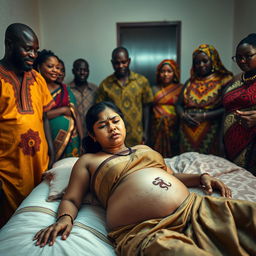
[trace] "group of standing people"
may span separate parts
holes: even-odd
[[[161,75],[167,69],[172,70],[172,76],[169,76],[169,82],[165,86],[164,80],[158,79],[157,90],[153,103],[154,119],[153,123],[156,128],[153,133],[157,134],[152,138],[156,138],[152,146],[166,157],[170,157],[176,154],[193,151],[201,153],[210,154],[221,155],[221,133],[222,121],[224,110],[222,103],[222,94],[225,87],[232,78],[232,73],[223,66],[217,51],[212,45],[202,44],[192,53],[192,66],[189,79],[182,86],[179,81],[179,70],[176,63],[172,60],[165,60],[158,66],[158,73]],[[164,76],[167,81],[167,74]],[[161,146],[161,150],[157,149]]]
[[[165,157],[171,157],[181,153],[193,151],[206,154],[211,154],[223,156],[256,175],[256,161],[254,156],[256,152],[256,141],[255,132],[256,118],[255,103],[256,67],[254,63],[256,56],[256,34],[251,34],[238,44],[234,59],[243,72],[236,77],[224,66],[216,49],[212,45],[202,44],[192,53],[192,65],[189,78],[184,85],[180,83],[180,70],[175,60],[165,59],[157,66],[156,75],[156,84],[151,87],[145,77],[130,71],[129,66],[131,61],[127,49],[118,46],[112,53],[112,63],[115,73],[103,80],[99,87],[97,102],[109,100],[115,103],[123,113],[127,131],[126,142],[129,146],[143,143],[151,146]]]
[[[192,54],[192,62],[191,75],[184,85],[180,85],[179,80],[179,70],[176,63],[172,60],[165,60],[159,64],[157,71],[157,85],[154,93],[153,112],[152,147],[166,157],[170,157],[174,154],[193,151],[206,154],[215,154],[226,158],[256,175],[256,160],[255,156],[256,152],[256,110],[255,106],[256,84],[256,34],[251,34],[240,41],[236,49],[236,55],[231,58],[236,62],[243,72],[234,77],[232,73],[225,68],[220,59],[218,52],[213,46],[205,44],[200,45]],[[164,74],[165,80],[161,79],[161,74]],[[168,83],[164,82],[169,79]]]
[[[8,219],[22,201],[41,180],[42,173],[51,167],[54,162],[64,157],[79,156],[83,153],[83,138],[87,135],[85,115],[94,102],[111,101],[122,111],[126,130],[125,144],[130,147],[139,144],[148,144],[165,157],[170,157],[186,151],[223,155],[222,140],[223,138],[226,158],[256,174],[256,161],[254,156],[256,152],[255,128],[256,124],[255,94],[256,86],[256,34],[251,34],[238,44],[234,59],[244,73],[235,77],[223,65],[216,49],[212,46],[204,44],[199,46],[193,53],[192,60],[191,76],[183,86],[180,82],[180,69],[174,60],[165,59],[158,65],[156,73],[156,84],[151,87],[147,78],[130,70],[130,57],[126,48],[120,47],[113,50],[111,62],[115,72],[103,80],[99,87],[87,81],[89,74],[89,63],[83,59],[77,59],[73,64],[74,79],[69,85],[64,85],[65,67],[63,61],[51,51],[45,50],[38,52],[39,46],[37,37],[31,28],[23,24],[14,23],[7,28],[5,36],[5,56],[0,62],[0,122],[0,180],[3,193],[0,207],[1,225]]]
[[[69,87],[63,83],[65,75],[65,63],[55,55],[52,51],[46,50],[39,51],[39,44],[37,36],[31,28],[24,24],[14,23],[6,28],[5,39],[5,54],[0,63],[0,149],[0,227],[7,221],[17,208],[34,187],[41,182],[42,174],[47,170],[52,167],[53,163],[62,158],[76,156],[80,156],[82,151],[82,142],[85,132],[84,114],[93,103],[97,86],[87,82],[89,71],[89,66],[85,59],[79,59],[75,61],[73,67],[74,80]],[[85,105],[79,94],[82,98],[86,96],[87,100]]]

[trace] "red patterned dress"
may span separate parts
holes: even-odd
[[[251,110],[256,110],[256,81],[248,82],[244,82],[241,78],[229,86],[225,92],[223,100],[223,104],[226,110],[226,113],[224,123],[224,142],[226,154],[228,159],[232,161],[238,165],[247,169],[256,175],[256,127],[249,128],[240,123],[234,114],[236,110],[246,111]]]

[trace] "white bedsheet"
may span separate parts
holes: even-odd
[[[61,256],[65,255],[70,256],[78,256],[82,255],[89,256],[111,256],[115,255],[114,250],[110,242],[107,238],[107,231],[105,225],[105,212],[103,208],[97,206],[83,205],[79,212],[70,235],[67,240],[63,241],[58,237],[55,244],[52,246],[46,246],[42,248],[34,245],[33,236],[36,232],[54,222],[59,202],[46,202],[45,200],[49,191],[49,185],[45,182],[41,182],[22,203],[14,215],[9,221],[0,231],[0,256],[15,256],[19,255],[23,256],[37,256],[41,255],[46,256]]]
[[[114,250],[107,238],[107,232],[105,222],[105,210],[99,206],[83,205],[79,212],[77,217],[74,222],[74,226],[68,240],[62,241],[59,236],[53,247],[47,246],[40,248],[32,241],[34,234],[41,229],[53,223],[55,219],[59,201],[51,202],[46,201],[49,191],[49,187],[45,180],[36,187],[28,197],[22,203],[14,215],[9,221],[0,231],[0,256],[14,256],[18,255],[25,256],[84,256],[111,256],[115,255]],[[256,201],[256,177],[247,171],[222,158],[210,155],[205,155],[192,152],[179,155],[170,159],[165,159],[166,163],[176,172],[187,173],[202,173],[207,172],[214,176],[219,178],[225,182],[233,191],[233,198],[245,200]],[[198,188],[191,188],[190,190],[197,193],[203,194],[202,190]],[[217,192],[212,196],[220,196]],[[63,164],[64,159],[57,164]]]

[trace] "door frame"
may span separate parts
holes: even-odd
[[[142,27],[154,27],[175,26],[176,28],[176,43],[177,49],[176,47],[177,60],[176,60],[178,65],[180,66],[180,62],[181,56],[180,57],[181,51],[181,21],[162,21],[160,22],[120,22],[116,23],[117,37],[117,45],[118,47],[121,46],[121,33],[120,33],[122,28],[126,28],[131,27],[131,28]]]

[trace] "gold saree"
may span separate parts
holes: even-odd
[[[91,190],[95,193],[97,197],[104,207],[107,207],[107,202],[110,196],[121,181],[127,176],[132,173],[140,170],[144,168],[161,168],[166,170],[166,166],[164,160],[161,155],[157,152],[148,147],[137,149],[131,149],[131,154],[120,156],[115,155],[108,158],[104,161],[101,164],[95,172],[92,178],[91,186]],[[127,150],[121,153],[127,154],[128,150]]]
[[[137,255],[148,256],[164,255],[191,256],[233,256],[238,255],[243,256],[256,255],[256,203],[246,201],[229,199],[224,197],[218,198],[210,196],[203,196],[191,193],[174,213],[164,218],[151,219],[138,224],[123,226],[109,233],[109,237],[115,244],[117,254],[131,256]],[[123,156],[119,156],[115,155],[108,158],[99,166],[92,178],[92,188],[103,206],[106,207],[108,199],[118,185],[127,175],[145,168],[155,167],[167,170],[164,161],[160,154],[149,148],[146,147],[130,151],[133,153]],[[124,151],[123,154],[129,151]]]
[[[117,255],[127,255],[131,256],[135,255],[152,256],[158,255],[197,256],[233,256],[238,255],[243,256],[256,255],[256,244],[255,240],[256,232],[256,204],[252,202],[228,199],[223,197],[219,198],[208,196],[200,196],[192,192],[179,208],[173,213],[165,218],[148,220],[141,223],[122,227],[114,231],[109,233],[109,237],[115,242]]]

